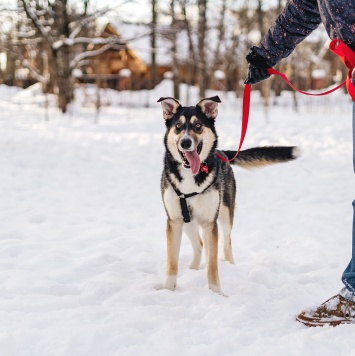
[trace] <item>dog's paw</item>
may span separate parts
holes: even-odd
[[[163,289],[167,289],[173,291],[175,290],[177,283],[177,276],[167,276],[163,284]]]
[[[224,297],[229,298],[227,297],[229,296],[224,293],[222,291],[220,287],[221,286],[213,285],[209,285],[209,289],[213,291],[213,292],[218,294]]]

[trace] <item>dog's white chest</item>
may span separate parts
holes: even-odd
[[[204,221],[212,221],[216,219],[219,210],[220,198],[219,191],[211,188],[211,191],[207,191],[200,195],[200,194],[194,196],[186,199],[187,205],[192,214],[191,215],[191,221],[196,219],[201,223]],[[165,206],[169,215],[170,219],[178,219],[183,217],[179,198],[176,193],[172,188],[173,187],[169,187],[165,190],[163,198]]]
[[[204,183],[199,186],[196,184],[192,175],[186,175],[182,181],[178,182],[174,176],[169,177],[183,194],[188,194],[194,192],[198,193],[197,195],[187,198],[186,199],[187,205],[191,214],[191,220],[196,220],[201,223],[204,221],[212,221],[216,219],[218,213],[220,201],[220,195],[219,190],[215,189],[213,185],[214,176],[208,177]],[[171,219],[175,219],[182,218],[182,212],[179,198],[171,186],[169,186],[164,193],[164,197],[163,197],[166,209]]]
[[[215,190],[216,189],[211,189],[211,191],[207,191],[200,195],[197,195],[188,199],[188,204],[192,211],[192,218],[194,219],[196,218],[199,222],[206,221],[212,221],[216,219],[218,213],[220,201],[219,191]]]

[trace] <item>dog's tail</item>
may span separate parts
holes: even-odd
[[[239,152],[238,156],[234,160],[230,162],[232,165],[236,165],[245,168],[257,168],[262,166],[291,161],[299,157],[299,151],[298,147],[294,146],[289,147],[281,146],[267,146],[265,147],[257,147],[244,150]],[[236,155],[236,151],[219,151],[230,160]]]

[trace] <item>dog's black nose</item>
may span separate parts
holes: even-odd
[[[186,139],[182,139],[180,144],[183,149],[186,150],[190,148],[192,144],[192,140],[188,138],[184,138]]]

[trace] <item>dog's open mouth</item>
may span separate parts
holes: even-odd
[[[182,151],[178,150],[182,160],[184,168],[188,169],[191,168],[191,170],[194,175],[198,173],[201,165],[200,160],[199,154],[201,153],[203,144],[201,141],[198,145],[196,150],[191,151],[185,150],[187,151]]]

